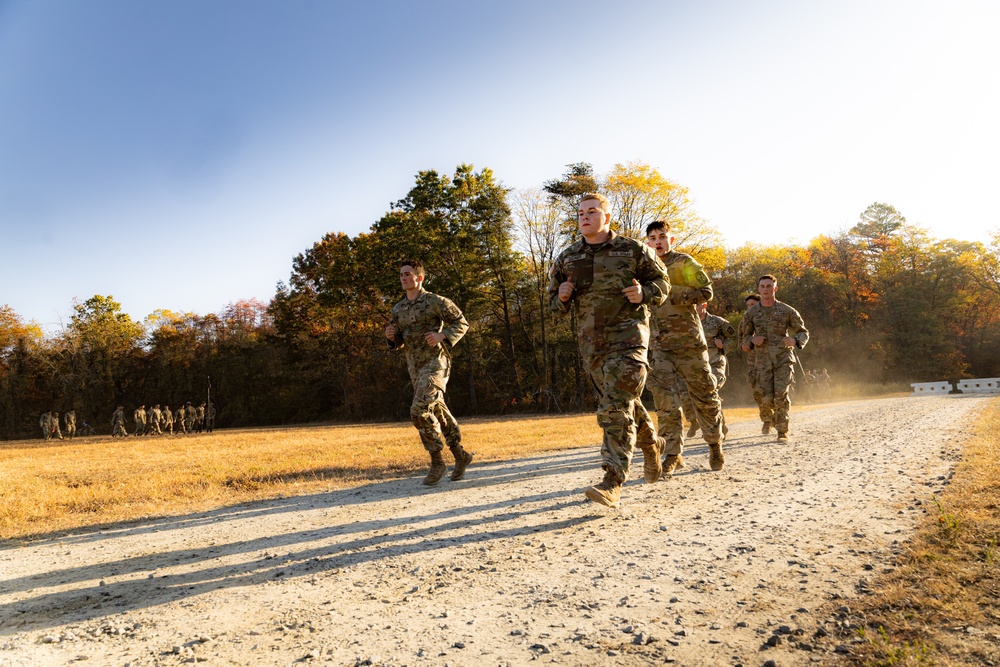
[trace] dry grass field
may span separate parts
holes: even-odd
[[[22,538],[151,517],[175,515],[256,500],[334,489],[413,474],[426,468],[428,459],[411,424],[406,423],[356,425],[327,425],[219,431],[199,435],[114,438],[103,436],[60,441],[19,441],[0,444],[0,539]],[[593,414],[462,419],[463,442],[481,462],[510,459],[532,454],[596,445],[602,437]],[[755,417],[755,409],[726,410],[730,423]]]
[[[981,415],[970,440],[963,445],[963,456],[952,478],[892,572],[875,583],[873,597],[861,598],[862,604],[852,603],[851,613],[866,618],[866,626],[857,631],[866,641],[855,646],[852,664],[879,667],[911,665],[995,665],[1000,657],[1000,486],[1000,400],[995,400]]]

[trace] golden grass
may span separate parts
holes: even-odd
[[[851,603],[851,614],[867,619],[860,635],[868,641],[854,645],[849,663],[879,667],[893,665],[941,665],[996,664],[1000,651],[986,633],[995,633],[1000,620],[1000,431],[1000,399],[996,399],[980,415],[950,484],[945,488],[893,572],[872,583],[876,594]],[[974,628],[970,634],[963,628]]]
[[[0,539],[23,538],[150,517],[175,515],[221,507],[254,500],[313,493],[409,475],[426,468],[429,461],[412,426],[407,423],[355,425],[327,425],[219,431],[213,434],[114,439],[107,437],[80,438],[73,441],[22,441],[0,444]],[[593,414],[461,419],[463,444],[475,453],[477,462],[496,461],[599,444],[602,435]],[[756,418],[756,408],[726,409],[728,424]],[[810,410],[820,406],[806,406],[795,410]]]

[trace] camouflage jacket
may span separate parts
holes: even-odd
[[[468,330],[469,325],[461,311],[451,300],[427,291],[421,288],[418,297],[412,301],[405,297],[392,308],[391,324],[396,328],[396,340],[388,341],[390,349],[404,349],[411,379],[417,378],[420,369],[429,366],[434,370],[443,370],[449,367],[452,349]],[[434,347],[428,346],[425,339],[426,333],[443,333],[446,339]]]
[[[745,313],[737,328],[737,341],[741,346],[745,338],[746,327],[748,326],[748,321]],[[755,366],[755,361],[756,353],[752,345],[750,346],[750,351],[745,353],[745,358],[748,368]]]
[[[576,315],[580,352],[584,359],[611,352],[649,348],[649,306],[659,305],[667,298],[670,288],[666,270],[651,248],[630,238],[613,233],[602,245],[590,246],[582,238],[561,251],[550,269],[549,296],[551,309],[563,315],[572,310]],[[621,291],[632,284],[635,278],[642,287],[643,301],[633,305]],[[571,279],[575,288],[569,301],[563,302],[558,295],[559,284]]]
[[[669,298],[653,310],[656,346],[661,350],[704,350],[707,346],[700,319],[695,308],[696,304],[706,302],[712,299],[713,295],[712,283],[702,266],[688,254],[671,251],[662,258],[667,270],[670,282]]]
[[[715,363],[722,356],[732,349],[732,341],[736,338],[737,332],[730,322],[724,318],[713,314],[707,313],[701,324],[708,347],[710,362]],[[720,349],[714,344],[714,339],[720,339],[725,347]]]
[[[742,344],[755,350],[756,365],[771,363],[794,363],[795,358],[793,350],[784,345],[783,338],[789,335],[795,339],[795,347],[800,349],[805,346],[809,339],[809,333],[805,326],[802,317],[795,308],[776,300],[773,306],[767,307],[757,304],[751,307],[744,316],[744,327]],[[766,338],[764,346],[755,346],[751,339],[759,335]]]

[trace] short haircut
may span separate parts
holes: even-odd
[[[410,266],[415,270],[413,271],[416,275],[423,276],[425,273],[424,266],[420,259],[406,259],[402,261],[400,265],[400,270],[405,266]]]
[[[775,276],[774,276],[770,274],[765,274],[761,276],[760,276],[757,281],[758,286],[761,281],[767,279],[771,280],[775,285],[777,284],[777,280],[776,280]]]
[[[580,204],[588,200],[598,200],[601,204],[601,209],[606,213],[611,213],[611,207],[608,199],[605,195],[598,193],[589,193],[584,195],[580,199]]]
[[[646,226],[645,232],[646,236],[647,236],[654,231],[658,230],[662,230],[666,233],[671,231],[670,223],[663,221],[657,220],[650,223]]]
[[[761,299],[759,295],[755,294],[749,294],[745,297],[744,301],[753,301],[760,302]]]

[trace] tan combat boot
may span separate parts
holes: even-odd
[[[789,440],[789,436],[787,432],[778,432],[777,437],[777,441],[780,443],[787,443]]]
[[[693,421],[690,426],[686,434],[686,438],[693,438],[699,430],[699,424],[697,421]]]
[[[679,454],[675,455],[667,455],[664,459],[662,469],[663,467],[663,477],[666,478],[671,476],[673,471],[684,468],[684,463],[682,455]]]
[[[603,480],[597,485],[586,490],[585,495],[590,500],[609,507],[616,508],[620,508],[620,500],[622,481],[613,470],[607,469]]]
[[[771,422],[767,421],[762,423],[761,434],[765,435],[769,434],[771,425]]]
[[[431,452],[431,466],[428,474],[423,481],[423,485],[431,486],[436,485],[442,478],[446,471],[446,466],[440,450],[435,452]]]
[[[725,461],[721,446],[720,444],[709,444],[710,455],[709,460],[711,470],[718,471],[723,468]]]
[[[450,481],[458,481],[462,479],[468,466],[473,461],[473,454],[464,449],[460,444],[450,449],[455,457],[455,466],[450,476]]]
[[[664,439],[657,436],[655,442],[641,447],[643,453],[644,461],[643,469],[645,482],[650,484],[654,483],[660,478],[663,473],[662,463],[660,458],[665,448],[666,443]]]

